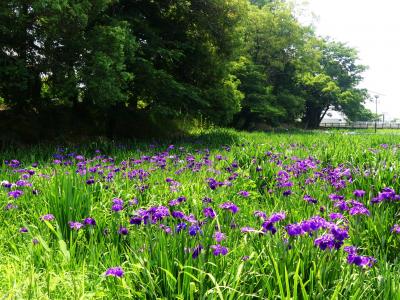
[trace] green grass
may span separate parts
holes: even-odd
[[[21,187],[25,195],[15,200],[7,196],[8,190],[0,186],[0,299],[278,299],[400,299],[400,236],[390,232],[391,226],[400,223],[399,201],[370,205],[369,200],[385,187],[391,187],[400,193],[400,138],[395,131],[349,134],[343,131],[283,133],[241,133],[220,129],[206,132],[193,133],[190,137],[181,140],[152,142],[130,141],[119,143],[100,140],[74,147],[70,145],[64,153],[74,152],[90,159],[96,156],[96,148],[115,161],[91,160],[86,166],[103,165],[104,174],[79,175],[75,158],[72,165],[55,165],[53,161],[57,148],[50,145],[43,145],[22,149],[9,149],[0,153],[1,160],[20,159],[22,168],[36,170],[28,180],[34,187]],[[289,237],[284,226],[318,215],[328,219],[329,212],[337,212],[327,195],[337,193],[351,200],[355,189],[364,189],[367,195],[361,200],[371,212],[370,216],[348,216],[350,239],[345,239],[345,245],[356,245],[363,255],[374,256],[378,261],[372,268],[364,269],[346,262],[347,255],[342,249],[323,251],[313,245],[314,237]],[[138,209],[158,205],[168,206],[168,201],[184,195],[188,201],[169,210],[180,210],[203,222],[203,197],[210,197],[214,201],[209,204],[217,213],[217,217],[202,226],[202,234],[192,237],[185,231],[169,235],[159,228],[159,224],[129,225],[129,219]],[[271,157],[265,154],[270,150],[284,165],[294,164],[293,157],[304,159],[312,156],[320,161],[315,170],[309,170],[293,179],[292,195],[285,197],[282,193],[284,189],[276,187],[276,174],[283,167],[270,161]],[[323,168],[340,166],[351,169],[353,182],[338,192],[326,181],[318,180],[313,184],[305,185],[304,180]],[[262,222],[252,215],[257,209],[268,214],[285,210],[287,218],[276,224],[277,234],[242,234],[240,227],[250,226],[260,230]],[[132,161],[145,155],[153,156],[166,150],[170,142],[176,146],[166,157],[165,168],[147,161],[136,165]],[[212,237],[217,225],[227,238],[221,244],[230,249],[226,256],[214,256],[210,248],[215,242]],[[235,160],[239,167],[233,171],[239,175],[230,185],[210,190],[206,179],[212,177],[224,182],[231,174],[226,170]],[[209,150],[210,163],[195,172],[189,169],[175,173],[187,164],[186,159],[190,153],[198,163],[204,161],[205,149]],[[139,204],[126,207],[120,214],[111,211],[112,199],[117,197],[127,201],[137,197]],[[68,226],[68,221],[80,221],[89,216],[97,221],[96,227],[73,231]],[[0,168],[0,180],[17,181],[22,175],[4,164]],[[122,278],[104,277],[106,269],[120,265],[126,273]],[[143,168],[149,175],[143,181],[138,178],[129,179],[122,173]],[[234,215],[219,208],[220,203],[232,201],[241,209]],[[187,251],[202,243],[204,249],[196,259]],[[166,180],[169,176],[180,183],[177,191],[171,191]],[[174,229],[179,220],[167,218],[160,222]],[[117,230],[121,224],[130,228],[127,236],[118,235]],[[42,222],[39,217],[52,212],[56,221]],[[109,182],[103,178],[116,166],[120,169]],[[319,200],[315,206],[303,200],[305,193]],[[18,209],[4,210],[8,202],[18,205]],[[237,194],[241,190],[250,191],[250,196],[245,198]],[[95,184],[87,185],[85,180],[94,175]],[[28,227],[29,233],[19,233],[20,227]],[[221,154],[225,159],[215,160],[216,154]],[[29,167],[34,161],[39,163],[37,168]],[[144,185],[149,187],[142,192],[137,188]],[[38,195],[32,195],[32,189],[38,189]],[[130,160],[130,165],[124,170],[124,164]],[[221,145],[231,146],[227,152]],[[262,167],[262,171],[256,172],[256,166]],[[33,244],[32,239],[37,239],[39,243]],[[321,205],[326,209],[320,213]]]

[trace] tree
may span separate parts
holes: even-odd
[[[251,122],[263,122],[274,125],[284,122],[291,123],[303,113],[304,101],[295,80],[296,75],[303,66],[301,60],[305,66],[305,60],[311,55],[305,49],[305,41],[309,38],[310,30],[299,23],[296,19],[290,6],[280,1],[266,1],[261,5],[251,5],[245,29],[245,39],[247,47],[247,55],[236,66],[236,74],[241,82],[240,89],[245,95],[242,105],[242,109],[237,118],[241,120],[244,128]]]
[[[133,107],[143,107],[146,111],[175,116],[201,113],[212,118],[214,122],[221,123],[229,122],[235,112],[239,111],[242,95],[237,90],[237,82],[230,72],[230,64],[237,56],[237,50],[240,46],[240,25],[247,1],[237,0],[193,1],[176,0],[172,1],[133,1],[123,0],[116,3],[113,7],[114,17],[127,21],[138,42],[138,48],[137,57],[130,67],[137,74],[132,85],[130,102]]]
[[[227,125],[234,117],[243,124],[239,127],[248,128],[253,123],[261,122],[276,126],[283,123],[293,123],[301,117],[306,127],[316,127],[330,106],[345,113],[350,120],[363,119],[371,117],[362,104],[368,93],[357,87],[365,67],[357,63],[357,52],[344,44],[321,39],[308,27],[303,25],[296,19],[294,6],[282,0],[161,0],[157,1],[145,0],[6,0],[0,2],[0,96],[8,107],[38,112],[55,106],[81,108],[103,122],[112,122],[120,111],[179,119],[185,116],[203,116],[218,124]]]
[[[32,107],[37,109],[44,105],[56,101],[66,104],[71,103],[76,104],[79,97],[90,103],[105,106],[121,101],[126,101],[128,97],[127,85],[134,75],[126,70],[126,63],[132,59],[136,46],[135,39],[130,33],[126,23],[110,18],[107,12],[111,2],[102,0],[92,1],[87,0],[77,1],[68,0],[64,1],[51,1],[39,0],[31,1],[15,0],[2,2],[0,21],[0,30],[4,42],[1,46],[1,57],[2,67],[0,73],[1,84],[0,92],[11,106]],[[44,96],[42,87],[44,83],[49,86]]]
[[[1,95],[5,100],[6,104],[22,109],[24,103],[36,104],[40,101],[41,87],[41,79],[40,77],[44,62],[41,40],[38,34],[40,30],[37,20],[38,16],[35,12],[35,7],[40,4],[40,1],[30,1],[14,0],[12,1],[0,1],[0,8],[0,91]]]
[[[320,40],[318,46],[321,54],[318,67],[313,71],[302,74],[298,77],[298,84],[303,89],[306,100],[305,112],[302,120],[307,128],[317,128],[330,107],[334,107],[335,110],[343,112],[352,121],[362,114],[366,115],[366,110],[362,105],[368,97],[367,91],[357,87],[362,79],[362,72],[367,68],[357,63],[358,58],[356,50],[347,46],[343,43],[333,42],[326,40]]]

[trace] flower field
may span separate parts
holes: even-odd
[[[218,130],[171,143],[159,141],[150,143],[138,142],[114,143],[101,141],[68,147],[40,146],[17,150],[11,149],[0,153],[0,299],[400,299],[400,181],[400,136],[389,132],[376,135],[332,133],[252,134]]]

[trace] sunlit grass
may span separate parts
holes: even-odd
[[[4,163],[0,168],[0,181],[16,182],[31,170],[36,173],[24,179],[33,186],[5,188],[0,186],[0,293],[4,299],[250,299],[400,299],[400,266],[399,262],[400,236],[390,232],[393,225],[400,223],[399,202],[388,202],[372,205],[369,201],[387,186],[400,193],[399,173],[400,138],[390,130],[377,134],[345,134],[341,131],[301,133],[239,133],[229,130],[213,130],[206,133],[200,132],[182,140],[171,142],[129,142],[119,143],[100,141],[66,148],[61,152],[56,147],[43,145],[23,150],[11,149],[0,154],[2,160],[18,159],[22,165],[13,169]],[[333,192],[353,200],[355,189],[366,190],[366,195],[359,200],[370,210],[370,216],[345,214],[349,222],[349,236],[344,245],[356,245],[363,255],[373,256],[378,262],[371,268],[363,268],[346,263],[347,254],[343,249],[323,251],[314,245],[314,239],[322,234],[324,229],[310,236],[290,237],[284,227],[319,214],[329,221],[329,214],[337,211],[329,197]],[[138,209],[161,205],[169,207],[169,211],[181,211],[194,217],[202,229],[196,236],[191,236],[187,228],[178,233],[175,226],[183,221],[169,216],[154,224],[136,225],[128,223],[131,217],[138,214]],[[320,162],[315,167],[295,176],[291,172],[291,196],[282,195],[287,188],[276,187],[278,170],[310,157]],[[311,184],[305,184],[306,179],[326,168],[350,169],[352,178],[343,189],[337,190],[328,182],[320,179]],[[254,216],[254,211],[262,211],[269,215],[284,210],[287,218],[276,224],[277,234],[260,232],[262,222]],[[227,255],[214,256],[210,246],[218,243],[212,238],[217,229],[227,236],[220,244],[230,249]],[[88,217],[95,218],[96,224],[77,231],[70,228],[68,221],[82,221]],[[121,266],[125,273],[122,278],[105,276],[107,268]],[[240,209],[235,215],[219,207],[223,202],[234,202]],[[119,212],[112,212],[113,198],[124,199],[124,209]],[[218,215],[214,220],[203,216],[204,207],[212,207]],[[184,195],[187,200],[178,206],[168,206],[169,201]],[[208,186],[208,177],[225,184],[213,190]],[[17,189],[25,193],[17,199],[9,197],[8,192]],[[239,229],[246,226],[255,228],[258,232],[245,234]],[[43,222],[39,217],[52,213],[56,220]],[[302,199],[305,194],[319,200],[315,205]],[[193,251],[200,244],[204,247],[198,256],[193,258]],[[121,225],[129,229],[127,236],[118,234]],[[171,235],[160,228],[160,224],[171,227]],[[249,191],[249,198],[238,195],[239,191]],[[171,187],[167,177],[179,183]],[[27,227],[28,233],[19,233],[21,227]],[[212,198],[212,203],[204,203],[204,197]],[[10,203],[19,208],[4,209]],[[38,162],[38,167],[30,167],[33,162]],[[76,159],[77,155],[85,156],[82,160]],[[92,178],[94,184],[86,184]]]

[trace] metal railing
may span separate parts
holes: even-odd
[[[335,122],[322,122],[324,123],[320,123],[320,127],[323,128],[339,128],[358,129],[374,129],[375,127],[375,122],[355,122],[351,123]],[[376,128],[379,129],[400,129],[400,123],[386,122],[377,122],[376,124]]]

